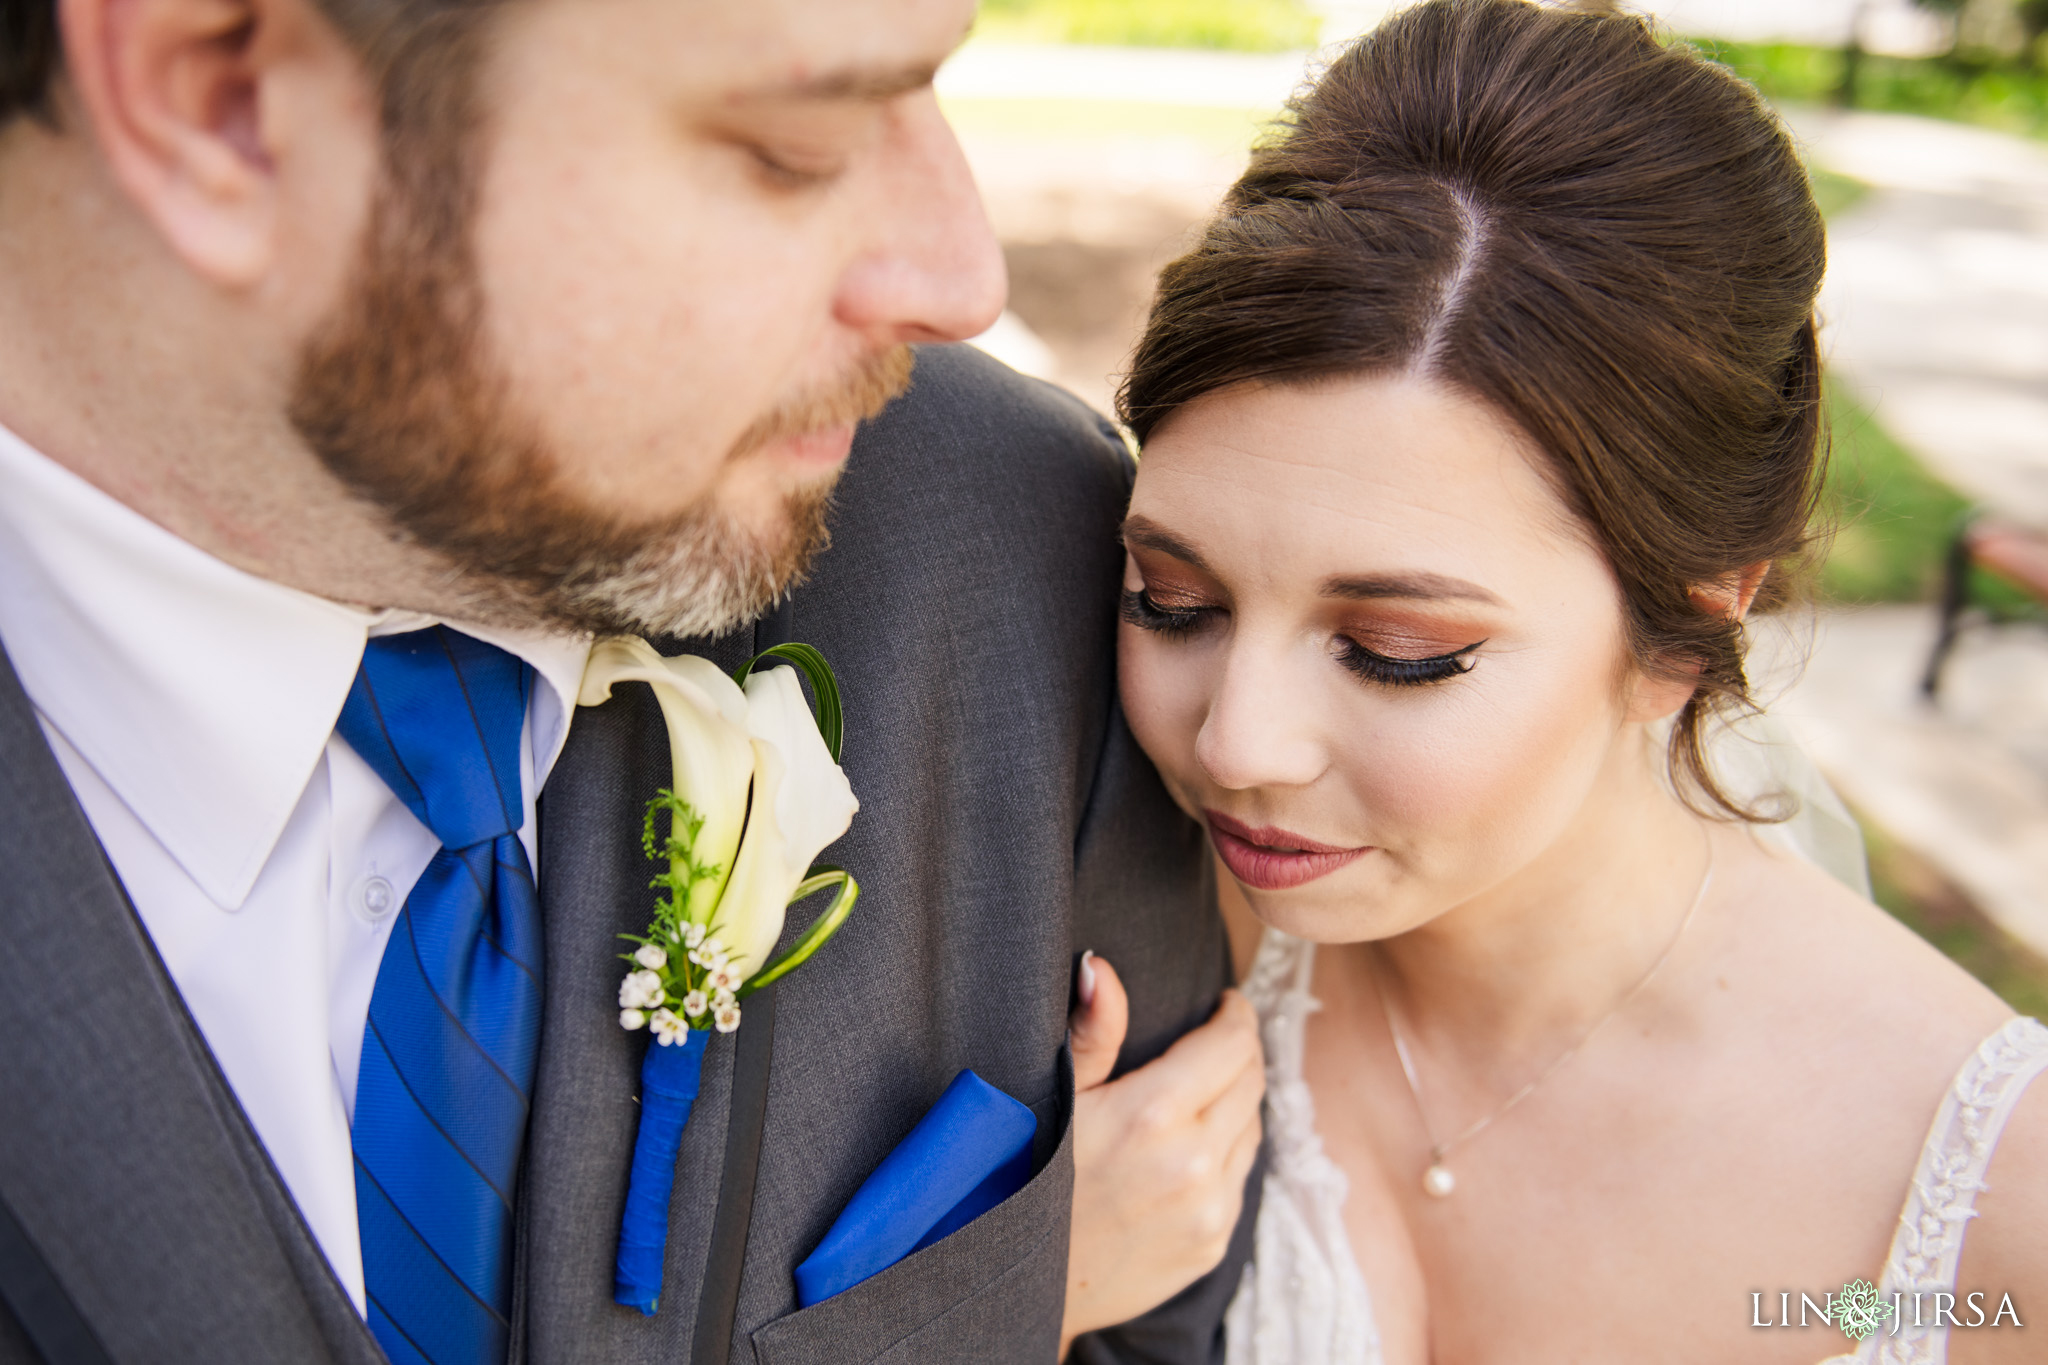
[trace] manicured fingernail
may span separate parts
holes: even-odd
[[[1078,990],[1080,1001],[1084,1008],[1092,1007],[1096,989],[1096,976],[1092,963],[1094,956],[1092,950],[1086,950],[1081,956],[1078,977]]]

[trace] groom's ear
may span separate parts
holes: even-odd
[[[60,98],[68,97],[116,181],[192,271],[228,290],[249,290],[265,283],[283,260],[309,246],[305,230],[323,219],[331,233],[339,219],[351,242],[364,213],[376,168],[375,104],[355,52],[309,0],[60,0],[59,16],[66,67]]]

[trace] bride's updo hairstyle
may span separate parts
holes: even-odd
[[[1240,381],[1293,382],[1408,371],[1451,385],[1508,415],[1544,454],[1545,472],[1607,560],[1621,588],[1631,656],[1645,674],[1699,684],[1672,727],[1673,779],[1728,815],[1763,819],[1724,794],[1702,754],[1701,725],[1718,710],[1747,706],[1743,628],[1721,609],[1746,565],[1772,563],[1756,606],[1783,606],[1812,522],[1821,469],[1821,371],[1812,312],[1826,257],[1822,221],[1787,133],[1750,87],[1681,44],[1662,45],[1644,19],[1545,8],[1518,0],[1429,0],[1392,18],[1341,54],[1261,146],[1194,250],[1167,267],[1118,405],[1140,442],[1180,406]],[[1719,601],[1693,591],[1728,584]]]

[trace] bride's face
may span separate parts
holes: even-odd
[[[1641,767],[1643,712],[1653,709],[1627,660],[1619,589],[1606,564],[1539,471],[1525,437],[1487,405],[1431,383],[1394,376],[1223,390],[1176,412],[1148,441],[1128,521],[1120,686],[1131,725],[1184,809],[1201,821],[1262,920],[1325,943],[1380,938],[1412,929],[1500,885],[1571,835],[1631,744]]]

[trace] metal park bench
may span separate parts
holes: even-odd
[[[1988,515],[1973,515],[1959,529],[1948,554],[1941,597],[1939,634],[1922,679],[1922,692],[1930,701],[1937,696],[1943,668],[1973,605],[1973,569],[1985,569],[2022,591],[2038,603],[2048,607],[2048,533]]]

